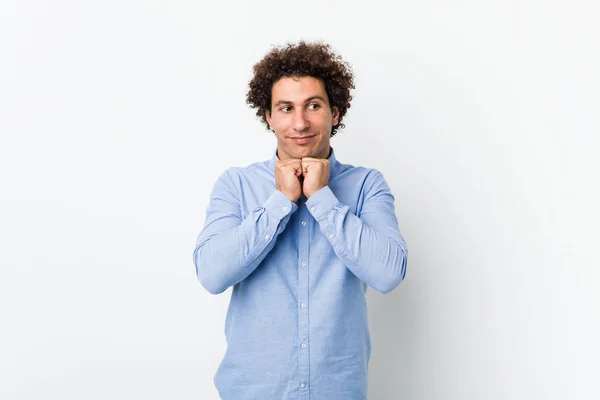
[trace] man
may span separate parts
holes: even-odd
[[[404,279],[407,262],[407,250],[394,212],[394,198],[381,173],[374,169],[356,167],[339,162],[330,143],[350,105],[353,77],[350,67],[325,44],[301,42],[274,49],[255,65],[247,100],[277,138],[277,148],[270,160],[252,164],[244,168],[230,168],[219,177],[212,191],[204,228],[197,239],[194,258],[198,280],[210,293],[218,294],[233,286],[225,327],[227,351],[213,379],[223,400],[362,400],[367,398],[368,366],[371,350],[365,293],[368,285],[385,294],[395,288]]]

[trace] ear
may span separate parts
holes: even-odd
[[[333,107],[333,110],[332,115],[333,113],[332,122],[332,126],[334,126],[338,124],[339,120],[339,115],[340,115],[339,111],[337,107]]]

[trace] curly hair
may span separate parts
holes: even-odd
[[[350,64],[332,51],[330,45],[318,42],[308,43],[301,41],[297,44],[289,43],[284,46],[274,48],[259,62],[253,66],[254,75],[249,84],[249,90],[246,97],[246,101],[251,107],[257,109],[256,114],[267,127],[266,111],[271,112],[271,92],[273,84],[283,77],[295,77],[310,76],[321,80],[324,84],[331,109],[336,108],[339,112],[338,123],[332,127],[331,138],[335,135],[337,130],[346,127],[341,122],[349,107],[352,99],[349,89],[354,89],[354,78]]]

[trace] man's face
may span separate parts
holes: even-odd
[[[294,158],[300,159],[304,157],[327,158],[330,150],[330,135],[332,126],[338,124],[339,114],[337,108],[331,109],[323,82],[313,77],[305,76],[303,77],[284,77],[273,84],[271,95],[271,112],[266,111],[266,118],[270,128],[275,131],[278,143],[278,159],[283,160]]]

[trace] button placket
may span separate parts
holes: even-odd
[[[298,378],[301,388],[307,388],[309,379],[309,350],[308,345],[309,337],[308,322],[309,312],[308,314],[309,290],[309,251],[310,229],[306,229],[308,225],[307,221],[311,216],[307,208],[300,204],[299,207],[299,216],[300,224],[298,227],[298,262],[300,267],[298,270],[298,287],[297,298],[301,300],[299,304],[298,319],[298,336],[301,340],[298,344]],[[308,400],[308,390],[305,389],[303,396],[299,399]]]

